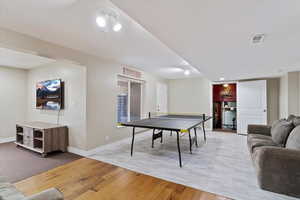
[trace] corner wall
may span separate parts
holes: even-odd
[[[90,150],[96,147],[113,142],[128,136],[132,130],[125,128],[116,128],[116,120],[117,82],[116,83],[117,75],[120,71],[122,64],[117,62],[86,54],[81,52],[44,41],[38,39],[30,36],[5,29],[0,28],[0,45],[4,46],[8,48],[25,50],[39,53],[39,55],[48,57],[57,60],[69,60],[77,62],[81,65],[86,66],[87,81],[86,88],[87,93],[86,96],[86,121],[87,131],[79,134],[85,134],[86,142],[79,142],[74,139],[72,142],[73,147],[83,150]],[[145,102],[143,109],[144,113],[151,111],[155,111],[156,105],[156,83],[160,81],[164,82],[166,81],[150,74],[146,73],[145,77],[147,84],[145,87],[145,92],[143,97]],[[43,116],[42,113],[36,113],[34,114],[30,114],[30,119],[36,119],[37,116]],[[55,118],[48,115],[47,119],[51,121]]]
[[[0,140],[15,137],[16,122],[23,122],[26,118],[27,93],[27,87],[26,89],[27,81],[27,72],[26,70],[4,67],[0,67],[0,93],[1,97],[0,110],[0,124],[1,122],[0,131]]]
[[[280,79],[278,78],[273,78],[271,79],[267,79],[267,122],[268,124],[272,124],[275,120],[279,119],[279,115],[280,101],[279,97],[280,87]]]
[[[117,128],[117,96],[118,92],[117,83],[117,75],[122,72],[122,66],[119,64],[106,62],[108,63],[103,63],[95,67],[90,65],[87,69],[87,74],[88,78],[87,82],[88,87],[87,89],[88,93],[87,106],[87,128],[88,132],[87,139],[87,149],[92,149],[98,147],[99,145],[103,145],[111,143],[130,136],[132,129],[130,128]],[[166,81],[148,73],[144,73],[145,83],[143,87],[143,91],[142,102],[143,100],[142,116],[147,116],[147,113],[155,111],[156,107],[156,84],[159,82],[164,82]]]
[[[280,118],[287,118],[289,114],[300,115],[300,72],[288,72],[280,78]]]

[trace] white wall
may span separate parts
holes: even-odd
[[[273,78],[271,79],[267,79],[267,120],[268,124],[272,124],[275,120],[279,119],[279,107],[280,102],[279,98],[280,86],[280,79],[278,78]]]
[[[87,126],[88,134],[88,140],[87,148],[92,149],[98,146],[110,143],[121,139],[130,136],[131,132],[131,128],[117,128],[117,96],[118,92],[117,83],[117,74],[122,72],[121,64],[107,63],[103,63],[102,65],[95,67],[87,67],[88,77],[88,87],[87,116],[88,122]],[[150,111],[155,111],[156,105],[156,86],[157,82],[164,82],[164,80],[152,75],[148,73],[144,74],[145,82],[143,88],[143,117]]]
[[[280,80],[280,118],[287,118],[289,114],[300,115],[300,72],[289,72],[281,77]]]
[[[288,77],[289,76],[285,75],[281,77],[280,78],[280,83],[279,100],[280,101],[279,108],[279,113],[280,118],[286,118],[288,115]]]
[[[299,72],[289,72],[288,75],[288,114],[300,115],[299,114]]]
[[[26,116],[27,94],[26,96],[27,90],[27,72],[24,70],[5,67],[0,67],[0,97],[1,101],[0,106],[0,120],[1,124],[0,129],[0,139],[8,138],[11,137],[15,137],[15,127],[17,122],[22,122],[25,120]]]
[[[47,42],[22,34],[12,31],[0,28],[0,44],[6,47],[14,49],[19,49],[36,52],[42,55],[58,60],[66,59],[74,61],[86,66],[87,80],[87,89],[86,102],[87,108],[86,117],[87,123],[86,142],[78,143],[74,140],[71,144],[75,147],[87,150],[97,147],[101,145],[113,142],[122,138],[126,137],[130,134],[131,130],[126,128],[116,128],[116,120],[117,82],[117,74],[121,72],[121,68],[122,64],[113,61],[90,55],[84,53]],[[145,74],[146,83],[145,88],[144,99],[145,103],[143,109],[144,113],[151,111],[155,111],[156,103],[156,85],[157,81],[165,81],[150,74]],[[54,120],[54,117],[47,116],[45,119]],[[33,116],[43,116],[42,113],[37,113]]]
[[[41,81],[55,79],[60,78],[65,84],[65,92],[64,109],[60,112],[59,117],[59,123],[67,125],[69,129],[69,140],[70,146],[76,147],[84,149],[86,145],[86,69],[85,67],[72,64],[64,62],[55,62],[57,63],[48,64],[28,71],[28,102],[27,121],[40,121],[52,123],[57,123],[58,115],[58,111],[44,110],[36,109],[36,83]]]
[[[168,85],[168,92],[169,90],[168,100],[169,112],[182,113],[204,113],[211,116],[212,114],[212,97],[211,99],[212,93],[212,89],[211,82],[207,79],[203,77],[198,78],[180,79],[169,80]],[[210,127],[210,123],[206,124]]]
[[[179,79],[169,80],[169,112],[199,113],[205,113],[211,115],[212,113],[212,90],[211,83],[207,78],[199,77],[201,78]],[[268,111],[268,124],[279,118],[279,87],[280,83],[279,79],[275,78],[273,79],[267,79],[267,95],[268,103],[267,101]]]

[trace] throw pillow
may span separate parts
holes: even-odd
[[[281,120],[271,128],[271,132],[272,140],[276,143],[283,146],[285,145],[287,138],[294,127],[294,126],[292,121],[282,120]]]
[[[300,150],[300,126],[297,126],[297,127],[293,129],[289,136],[287,141],[286,148]]]
[[[293,123],[295,127],[300,125],[300,117],[298,116],[293,119]]]
[[[288,116],[287,121],[293,121],[294,118],[296,118],[296,116],[292,114]]]

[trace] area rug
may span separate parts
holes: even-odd
[[[90,158],[105,162],[141,173],[198,189],[238,200],[294,200],[298,199],[262,190],[258,187],[255,173],[246,144],[246,137],[233,134],[214,132],[207,133],[207,141],[205,144],[203,139],[198,136],[200,144],[198,148],[193,147],[193,154],[189,154],[189,141],[186,135],[181,137],[181,145],[183,168],[178,167],[178,158],[176,137],[165,133],[163,145],[159,140],[155,140],[155,147],[151,149],[151,132],[147,132],[142,134],[137,135],[135,143],[133,157],[130,156],[130,146],[131,142],[130,138],[102,147],[95,152]]]
[[[0,145],[0,176],[5,176],[9,182],[15,183],[16,182],[44,172],[56,167],[60,166],[78,159],[83,157],[73,154],[69,153],[55,153],[49,154],[46,158],[42,158],[40,154],[30,151],[20,147],[16,147],[15,143],[4,143]]]

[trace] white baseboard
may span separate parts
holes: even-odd
[[[14,142],[15,141],[15,137],[10,137],[8,138],[0,139],[0,144],[3,143]]]
[[[102,146],[101,146],[94,149],[88,150],[84,150],[74,147],[70,147],[69,145],[68,149],[68,152],[79,155],[85,157],[87,157],[95,153],[96,152],[97,152],[105,146],[106,145]]]
[[[84,150],[74,147],[69,146],[68,148],[68,152],[72,153],[85,157],[87,157],[96,153],[103,149],[104,149],[108,146],[112,144],[112,143],[108,143],[110,144],[103,145],[90,150]],[[114,143],[120,143],[124,140],[132,139],[129,137],[127,138],[125,138],[115,142]],[[212,129],[210,128],[205,128],[206,131],[212,131]],[[140,134],[144,134],[142,133],[145,132],[145,130],[144,130],[140,132]]]

